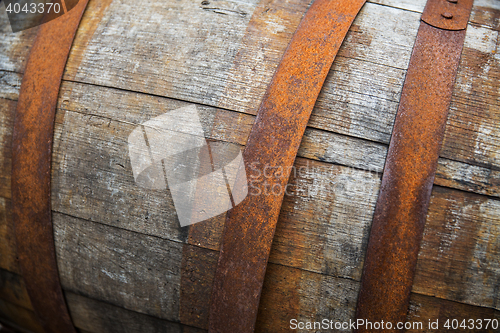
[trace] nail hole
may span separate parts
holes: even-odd
[[[210,2],[206,0],[205,0],[201,2],[202,3],[200,4],[205,6],[210,4]]]

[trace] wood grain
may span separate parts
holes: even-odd
[[[191,326],[203,328],[207,325],[207,314],[202,310],[208,306],[212,280],[216,266],[217,252],[185,244],[183,254],[173,255],[173,249],[183,246],[178,243],[94,223],[55,213],[58,261],[63,263],[61,279],[64,287],[67,291],[68,303],[77,326],[90,331],[94,330],[90,325],[104,326],[107,320],[118,320],[124,315],[123,323],[128,323],[136,318],[140,324],[146,314]],[[262,332],[267,327],[275,327],[278,331],[287,329],[289,320],[296,316],[309,320],[322,316],[343,321],[353,316],[359,282],[301,270],[270,263],[266,277],[265,290],[259,323]],[[296,297],[297,302],[287,302],[274,309],[270,306],[277,297]],[[161,262],[153,259],[156,251],[170,251],[170,255],[163,255]],[[131,270],[127,266],[129,260],[141,261],[141,266]],[[168,292],[169,288],[182,291],[181,308],[170,305],[178,303],[181,295],[177,292]],[[71,272],[66,269],[64,262],[73,262],[78,259],[78,265],[71,265]],[[188,261],[179,272],[181,256],[186,256]],[[87,298],[110,304],[110,311],[104,311],[106,307]],[[130,257],[131,249],[143,254]],[[74,292],[86,296],[85,299],[73,296]],[[272,315],[282,310],[281,319]],[[138,274],[143,282],[135,282]],[[186,297],[186,293],[191,293],[191,297]],[[182,276],[181,282],[176,276]],[[129,292],[130,288],[134,288],[134,292]],[[162,303],[159,299],[167,299]]]
[[[84,219],[163,238],[218,250],[221,225],[213,221],[204,222],[205,227],[180,228],[170,194],[165,190],[147,190],[136,185],[133,179],[126,140],[137,122],[181,106],[186,103],[125,92],[113,89],[88,91],[84,98],[89,101],[112,101],[109,105],[100,102],[100,106],[94,105],[79,105],[77,94],[78,85],[73,85],[71,102],[63,102],[62,107],[79,110],[58,112],[53,175],[53,209],[62,213]],[[338,269],[339,273],[352,278],[359,275],[363,260],[351,253],[358,250],[362,253],[362,240],[366,235],[377,194],[380,175],[376,173],[318,161],[312,161],[300,158],[295,165],[294,178],[289,187],[290,197],[283,209],[283,219],[295,221],[283,224],[303,231],[302,239],[317,243],[308,245],[315,248],[315,252],[305,251],[307,257],[298,256],[294,258],[275,252],[278,257],[287,257],[316,271],[324,271]],[[247,133],[251,126],[248,116],[201,106],[199,112],[207,137],[219,140],[225,138],[233,142],[248,137],[237,132],[243,130]],[[322,251],[339,262],[328,267],[323,261]],[[120,112],[124,102],[131,103],[127,113]],[[288,236],[278,241],[291,245],[294,241]],[[196,237],[192,229],[209,230]],[[335,268],[337,264],[352,267],[346,271],[342,268]],[[81,113],[85,108],[93,110],[90,115]],[[305,229],[301,223],[311,224]],[[226,126],[226,121],[237,126]],[[346,251],[350,251],[348,256],[341,256]],[[291,230],[283,230],[283,234],[288,234]],[[234,116],[242,120],[236,122]],[[340,234],[335,230],[344,230]],[[100,96],[96,99],[94,93]]]
[[[257,112],[259,105],[256,101],[260,101],[289,42],[308,6],[310,1],[298,0],[284,2],[277,0],[265,0],[258,3],[247,26],[239,48],[235,56],[231,67],[228,72],[224,88],[216,105],[222,108],[237,110],[253,114]]]
[[[0,99],[5,99],[17,101],[22,78],[22,74],[8,71],[0,70],[0,88],[1,86],[0,95]]]
[[[473,9],[471,14],[470,21],[477,25],[479,25],[495,30],[500,30],[500,5],[498,1],[494,0],[475,0],[474,3]]]
[[[35,38],[38,31],[37,27],[16,33],[12,33],[6,10],[1,9],[0,14],[0,70],[19,73],[23,73],[26,63],[28,55]],[[3,2],[0,7],[4,6]]]
[[[438,187],[434,187],[425,230],[416,270],[413,291],[422,294],[451,300],[468,304],[500,309],[500,200],[487,198],[483,196]]]
[[[143,327],[157,331],[166,321],[180,322],[191,327],[169,326],[176,333],[206,327],[206,310],[224,215],[188,228],[180,228],[169,191],[145,191],[134,184],[127,148],[127,137],[135,126],[175,108],[196,103],[206,137],[244,146],[254,120],[253,116],[291,35],[310,1],[211,1],[207,4],[182,0],[168,7],[159,1],[90,1],[67,65],[59,101],[55,134],[53,176],[53,204],[58,257],[63,285],[75,302],[69,302],[79,327],[86,331],[110,331],[109,321],[133,332]],[[343,319],[352,317],[370,224],[391,131],[424,0],[375,0],[368,2],[353,25],[324,86],[300,148],[296,166],[297,176],[292,178],[279,221],[266,278],[258,325],[260,332],[286,330],[292,316],[312,320],[322,317]],[[499,6],[497,0],[476,0],[469,26],[435,184],[490,196],[484,196],[435,187],[428,219],[428,227],[421,252],[414,292],[457,301],[436,303],[433,297],[413,295],[422,305],[411,312],[421,316],[436,316],[447,307],[461,313],[483,310],[462,303],[498,309],[499,254],[498,240],[500,180],[499,135]],[[18,274],[8,209],[10,193],[10,139],[13,115],[25,60],[37,29],[0,35],[0,267]],[[9,29],[3,10],[0,14],[0,30]]]
[[[135,311],[168,320],[178,321],[179,303],[180,270],[182,255],[182,244],[119,229],[107,227],[100,224],[81,220],[54,212],[53,217],[56,247],[61,283],[65,290],[84,295]]]
[[[460,328],[459,332],[498,332],[498,329],[492,329],[490,324],[489,329],[485,329],[486,322],[483,320],[483,329],[479,329],[479,322],[476,320],[493,319],[500,320],[500,311],[488,308],[478,307],[459,303],[438,298],[415,294],[411,295],[409,312],[407,318],[408,321],[414,323],[421,322],[423,330],[417,328],[406,330],[407,333],[416,332],[422,333],[439,332],[448,332],[452,331],[444,327],[446,321],[456,319],[461,323],[464,319],[468,320],[471,319],[475,321],[476,329],[466,329]],[[429,328],[429,321],[433,323],[437,322],[439,329]],[[471,325],[467,320],[466,325]]]
[[[359,287],[359,283],[351,280],[335,278],[330,276],[317,274],[284,266],[270,264],[267,269],[255,332],[290,332],[290,319],[296,319],[300,321],[320,321],[325,318],[330,320],[343,322],[353,318]]]
[[[499,171],[500,167],[500,57],[498,52],[500,44],[499,32],[490,30],[483,27],[469,26],[467,33],[450,109],[441,156],[471,164],[481,166]]]
[[[206,331],[192,327],[188,327],[181,324],[159,319],[95,300],[76,294],[67,291],[65,294],[72,318],[76,327],[86,332],[99,333],[192,333],[201,333]]]
[[[392,121],[397,107],[399,93],[418,25],[419,16],[417,8],[425,2],[394,1],[367,4],[356,20],[340,52],[340,56],[333,67],[310,123],[312,127],[321,128],[356,137],[387,143],[392,127]],[[249,4],[254,10],[244,33],[233,60],[226,82],[220,82],[222,95],[214,105],[222,105],[227,108],[252,113],[258,105],[274,67],[279,61],[279,54],[284,48],[294,25],[305,9],[303,2],[289,3],[282,5],[271,2],[263,2],[258,4]],[[79,68],[84,72],[85,66],[82,62],[86,52],[92,57],[95,52],[105,52],[107,59],[117,52],[107,52],[108,48],[99,47],[99,34],[105,33],[109,37],[106,29],[114,29],[109,20],[118,15],[113,25],[127,24],[118,22],[120,8],[110,5],[109,1],[105,3],[91,2],[92,16],[86,14],[66,70],[66,79],[75,79]],[[473,133],[466,132],[468,150],[463,148],[463,138],[445,141],[445,155],[451,160],[459,159],[463,163],[469,163],[489,169],[497,158],[486,157],[493,161],[480,161],[496,150],[495,127],[491,128],[481,114],[469,121]],[[472,32],[478,29],[469,29],[468,39],[471,49],[486,48],[495,37],[494,33],[484,27],[480,27],[482,33]],[[250,97],[241,106],[242,86],[241,79],[236,72],[245,73],[254,73],[257,87],[250,85]],[[251,35],[257,29],[265,40],[274,39],[265,45],[259,45]],[[123,77],[119,80],[106,76],[109,82],[128,82],[124,88],[141,91]],[[474,134],[480,135],[479,154],[471,152]],[[447,152],[447,141],[460,148],[459,156]],[[475,7],[495,9],[495,2],[484,0]],[[217,2],[220,10],[232,11],[230,2]],[[29,35],[10,42],[17,45],[28,44]],[[199,9],[204,13],[217,14],[213,8],[201,5]],[[273,27],[282,20],[286,23],[278,34]],[[161,94],[180,98],[184,97],[169,93],[170,88],[164,87]],[[93,78],[101,77],[102,71],[96,69],[97,76],[91,71],[85,71]],[[484,170],[480,169],[477,177],[480,184],[484,179]],[[262,59],[248,56],[257,52],[264,53]],[[458,119],[465,119],[466,110],[454,116]],[[203,102],[203,98],[197,98],[195,93],[189,100]],[[169,45],[186,41],[173,37],[167,37],[175,39]],[[169,11],[179,11],[175,17],[179,17],[184,9],[176,8]],[[447,181],[440,184],[458,186],[455,182]],[[15,79],[13,88],[11,83],[4,86],[15,91]],[[188,84],[178,83],[176,89],[180,89]],[[462,186],[461,189],[476,188],[481,186]],[[159,73],[153,73],[148,80],[158,77]],[[489,119],[495,119],[495,112],[490,112]],[[479,132],[483,126],[489,126],[484,133]],[[487,190],[479,193],[491,194],[496,192]],[[128,74],[131,78],[138,73],[133,72]],[[384,25],[378,18],[385,17]],[[190,64],[196,68],[200,62]],[[171,24],[187,24],[185,21]],[[147,60],[140,58],[139,64]],[[213,56],[214,61],[222,60]],[[452,176],[456,181],[456,171]],[[219,13],[218,17],[228,16]],[[26,54],[15,55],[21,58]],[[140,52],[136,49],[128,52]],[[13,68],[10,64],[4,68]],[[487,86],[495,82],[486,82]],[[230,38],[225,43],[232,43]],[[120,76],[124,75],[120,68]],[[128,62],[131,58],[122,60]],[[160,39],[153,42],[160,43]],[[396,8],[407,9],[402,11]]]
[[[420,13],[424,10],[427,0],[367,0],[370,2],[379,4],[387,6],[416,12]]]

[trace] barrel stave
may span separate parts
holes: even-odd
[[[53,162],[53,202],[56,244],[62,282],[76,327],[91,332],[112,332],[112,327],[123,327],[122,332],[141,331],[131,323],[141,323],[153,331],[164,326],[179,332],[206,328],[208,303],[224,216],[179,231],[175,211],[167,193],[136,193],[126,150],[126,137],[133,128],[152,117],[183,105],[196,104],[209,138],[244,146],[258,105],[286,46],[307,7],[308,1],[283,2],[249,2],[239,6],[231,2],[217,2],[219,11],[226,11],[227,16],[199,4],[173,8],[173,14],[157,8],[169,21],[160,35],[154,23],[142,24],[155,14],[149,9],[138,14],[132,10],[146,4],[131,2],[91,1],[83,19],[66,68],[57,113]],[[367,237],[388,143],[403,81],[424,1],[378,0],[368,3],[357,18],[333,66],[314,111],[299,152],[296,168],[309,166],[309,172],[291,179],[291,193],[285,198],[271,254],[257,326],[259,331],[285,331],[292,317],[313,320],[323,317],[338,321],[353,316]],[[443,318],[454,313],[465,318],[498,317],[498,243],[499,149],[499,123],[498,1],[476,0],[470,21],[435,182],[413,290],[409,319]],[[0,89],[1,181],[0,272],[11,281],[0,286],[0,316],[36,331],[33,314],[27,305],[17,264],[10,220],[10,139],[16,100],[27,55],[37,29],[15,34],[6,33],[0,36],[2,55],[0,59]],[[336,190],[327,195],[318,190],[329,183]],[[167,281],[174,292],[162,290],[161,282]],[[174,36],[171,31],[183,31],[184,35]],[[113,35],[121,29],[129,34]],[[296,188],[312,189],[308,194]],[[4,31],[7,22],[0,16]],[[127,263],[126,270],[116,264]],[[130,323],[125,329],[119,322]]]

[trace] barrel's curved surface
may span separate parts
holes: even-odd
[[[195,105],[206,138],[240,148],[245,144],[263,94],[292,35],[308,6],[310,1],[168,1],[90,0],[76,37],[63,77],[56,117],[52,172],[52,199],[54,234],[61,281],[75,326],[86,332],[201,332],[207,329],[211,290],[225,214],[181,229],[171,190],[146,189],[136,183],[129,153],[129,135],[140,125],[171,110]],[[303,140],[281,212],[266,275],[257,324],[258,332],[290,331],[290,321],[350,321],[354,316],[365,252],[388,145],[404,79],[425,1],[369,0],[356,19],[336,59],[317,102]],[[415,276],[408,318],[412,322],[453,319],[500,318],[500,68],[500,4],[494,0],[476,0],[468,27]],[[26,59],[37,29],[11,34],[5,13],[0,14],[0,51],[0,158],[0,320],[40,333],[16,260],[10,208],[11,138],[15,108]]]

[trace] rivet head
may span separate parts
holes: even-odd
[[[459,1],[457,0],[446,0],[451,3],[455,3],[455,4]]]
[[[449,13],[450,12],[447,12],[440,14],[443,15],[441,16],[447,19],[451,19],[453,18],[453,14]]]

